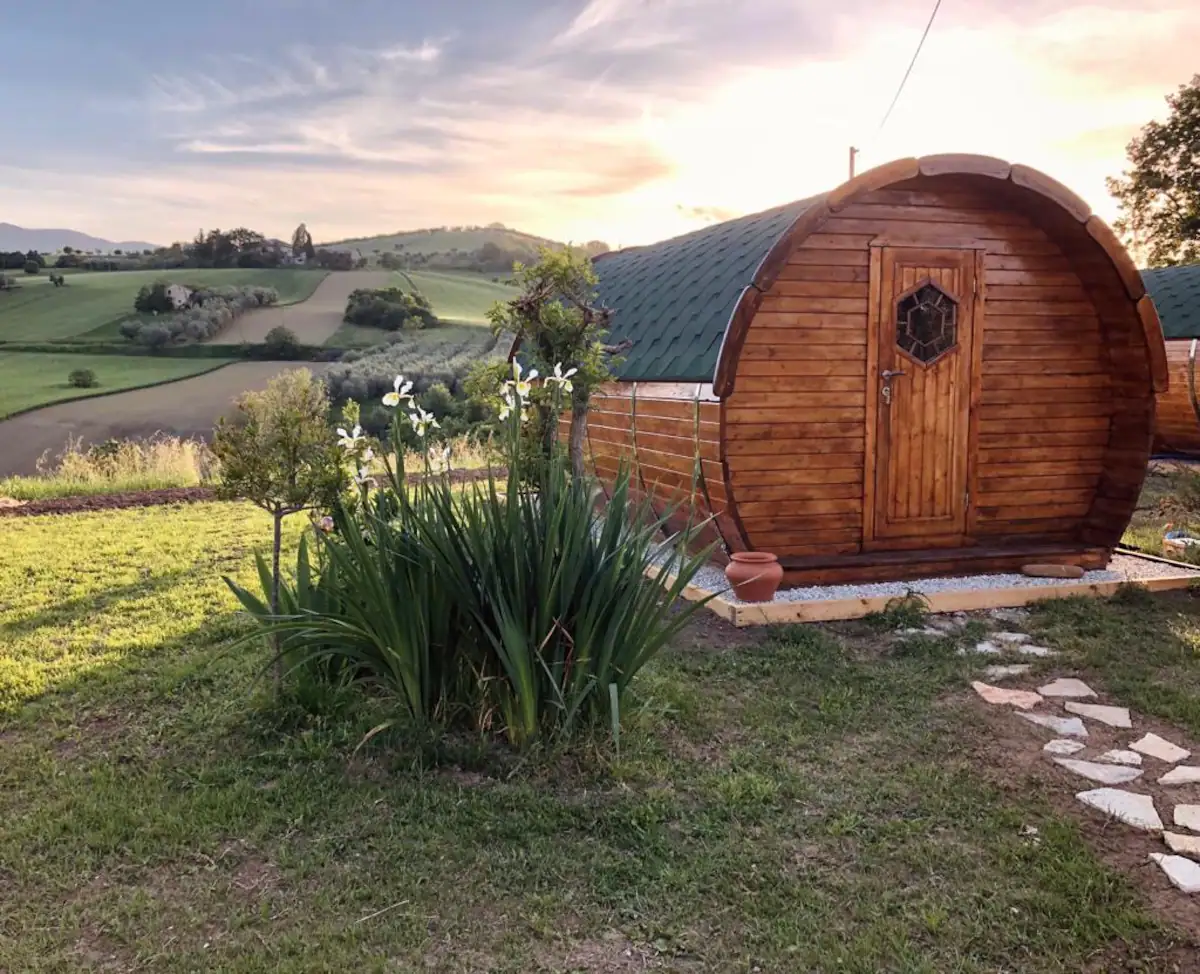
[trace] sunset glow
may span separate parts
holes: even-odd
[[[472,4],[450,3],[433,12],[369,1],[349,20],[323,0],[270,0],[256,14],[222,1],[184,15],[137,1],[143,26],[132,35],[81,3],[70,17],[45,7],[11,13],[0,31],[0,86],[18,113],[0,145],[0,219],[27,226],[72,226],[112,238],[177,239],[203,226],[247,224],[281,236],[303,218],[323,240],[425,226],[496,222],[557,238],[633,245],[825,190],[846,178],[848,146],[861,147],[860,169],[901,156],[947,151],[986,153],[1037,166],[1071,186],[1106,218],[1116,215],[1103,180],[1122,171],[1125,144],[1146,121],[1165,113],[1164,97],[1200,67],[1191,56],[1200,37],[1200,6],[1180,0],[1116,0],[1088,5],[1046,0],[946,0],[898,106],[881,133],[878,126],[930,13],[925,0],[888,3],[763,0],[731,5],[702,0],[574,0],[570,3],[513,2],[493,17]],[[141,44],[157,30],[219,33],[222,45],[155,50]],[[45,102],[28,113],[22,92],[41,91]]]

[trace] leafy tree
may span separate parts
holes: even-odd
[[[70,246],[65,246],[61,249],[63,254],[69,255],[74,253],[74,249]]]
[[[68,382],[72,387],[81,388],[93,388],[99,385],[97,377],[93,370],[85,368],[72,370],[68,377]]]
[[[40,272],[41,266],[40,264],[33,260],[28,260],[24,265],[24,272],[29,275],[36,275]]]
[[[304,254],[306,258],[311,260],[315,255],[315,250],[312,238],[307,228],[305,223],[301,223],[296,229],[293,234],[292,241],[292,252],[294,257],[298,257]]]
[[[168,284],[164,281],[159,281],[151,285],[144,285],[139,291],[135,299],[135,310],[142,313],[168,313],[174,310],[174,305],[167,293]]]
[[[315,251],[314,256],[309,259],[314,260],[319,267],[337,271],[348,271],[353,269],[355,261],[354,255],[350,251],[321,249]]]
[[[565,372],[575,368],[569,391],[571,405],[570,456],[574,475],[583,475],[583,441],[590,394],[611,376],[609,355],[619,350],[602,344],[611,312],[596,305],[595,286],[598,279],[588,257],[571,249],[556,251],[542,247],[537,263],[530,266],[516,264],[514,275],[522,294],[508,302],[495,304],[488,314],[495,332],[510,331],[523,358],[543,376],[552,375],[557,365]],[[549,406],[541,405],[541,424],[547,438],[553,436],[555,425],[545,413]]]
[[[300,343],[295,333],[287,327],[281,325],[270,329],[264,338],[264,347],[271,358],[284,360],[296,358],[300,351]]]
[[[1121,214],[1114,227],[1131,242],[1135,251],[1142,253],[1151,267],[1200,262],[1200,74],[1191,80],[1166,98],[1170,111],[1165,122],[1150,121],[1126,148],[1130,168],[1119,177],[1107,180],[1109,190],[1119,203]]]
[[[317,507],[332,507],[345,485],[343,453],[329,432],[330,405],[325,385],[305,369],[283,373],[271,380],[265,391],[244,393],[236,402],[237,415],[233,423],[222,418],[214,432],[212,448],[221,465],[221,481],[216,491],[220,497],[245,499],[268,512],[273,520],[271,613],[278,616],[282,521],[289,515]],[[276,639],[276,675],[281,681],[284,667]]]

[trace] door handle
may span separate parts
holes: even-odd
[[[884,404],[890,406],[892,399],[892,392],[891,381],[894,377],[905,375],[904,371],[900,370],[884,370],[881,374],[883,384],[881,394]]]

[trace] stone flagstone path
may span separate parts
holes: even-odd
[[[1161,835],[1168,852],[1150,853],[1150,857],[1169,882],[1186,894],[1200,893],[1200,833],[1200,804],[1173,804],[1169,818],[1179,832],[1166,831],[1153,796],[1112,786],[1130,784],[1145,775],[1162,786],[1178,789],[1200,785],[1200,767],[1178,764],[1191,756],[1191,751],[1154,733],[1132,734],[1113,743],[1114,731],[1134,731],[1136,718],[1127,707],[1101,701],[1095,690],[1079,679],[1065,675],[1042,685],[1036,691],[1012,686],[1001,687],[979,681],[972,682],[973,691],[990,706],[1016,708],[1009,711],[1029,724],[1052,731],[1059,736],[1041,746],[1046,758],[1075,775],[1106,786],[1078,792],[1076,800],[1135,830]],[[986,657],[1025,655],[1045,658],[1057,655],[1057,650],[1032,644],[1032,637],[1015,629],[1029,619],[1025,610],[992,610],[991,617],[1006,628],[970,646],[957,650],[960,655]],[[983,669],[987,679],[1015,681],[1029,672],[1033,664],[995,662]],[[1103,752],[1087,756],[1088,722],[1103,725],[1098,731],[1106,741]],[[929,623],[945,634],[953,635],[953,627],[943,623]]]

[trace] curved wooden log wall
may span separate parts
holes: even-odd
[[[1157,397],[1157,416],[1154,449],[1155,453],[1180,454],[1190,456],[1200,456],[1200,421],[1197,417],[1190,399],[1188,375],[1191,339],[1167,340],[1165,351],[1170,380],[1169,388]],[[1198,393],[1200,391],[1200,362],[1197,366]]]
[[[803,214],[768,255],[733,312],[710,389],[700,384],[615,383],[594,406],[588,425],[592,462],[602,479],[610,478],[621,458],[636,463],[641,487],[663,502],[691,500],[713,523],[726,550],[759,549],[779,553],[790,583],[829,582],[1015,568],[1032,558],[1097,567],[1105,564],[1133,514],[1150,451],[1157,390],[1167,390],[1167,362],[1157,315],[1134,266],[1109,228],[1071,191],[1037,171],[986,157],[936,156],[890,163],[845,184]],[[892,306],[878,288],[885,247],[973,254],[963,272],[973,284],[969,415],[961,446],[968,452],[966,532],[955,538],[882,542],[874,538],[878,339]]]

